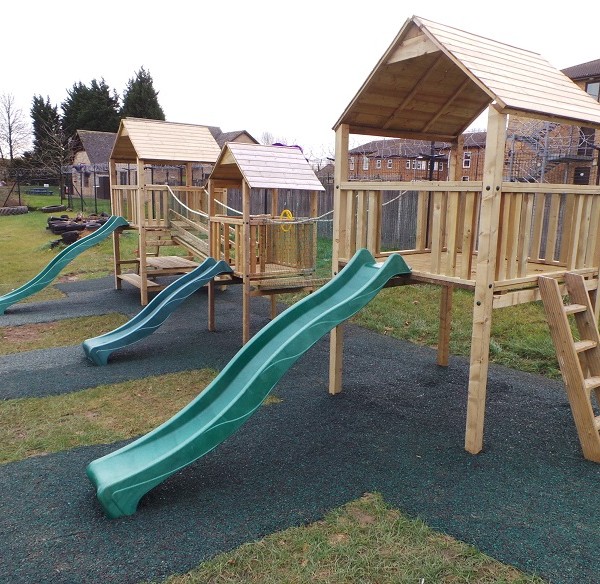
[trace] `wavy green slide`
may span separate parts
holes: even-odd
[[[4,314],[6,308],[19,301],[40,291],[51,283],[65,266],[84,251],[104,240],[118,228],[128,226],[128,222],[121,216],[113,215],[100,227],[90,234],[72,243],[53,258],[41,272],[24,285],[0,297],[0,314]]]
[[[367,249],[358,252],[338,275],[317,291],[287,309],[262,329],[239,351],[206,389],[189,404],[173,417],[154,430],[114,452],[93,461],[87,466],[87,474],[97,490],[97,496],[108,517],[113,518],[134,514],[141,497],[168,477],[212,450],[233,433],[256,411],[274,386],[290,367],[327,332],[353,315],[370,301],[392,276],[411,273],[401,255],[393,254],[383,263],[377,263]]]
[[[83,341],[83,349],[88,359],[98,365],[106,365],[109,357],[114,351],[139,341],[154,332],[178,306],[194,292],[202,287],[219,274],[232,272],[231,268],[227,262],[209,257],[199,266],[192,271],[178,278],[154,297],[150,303],[128,322],[108,333]]]

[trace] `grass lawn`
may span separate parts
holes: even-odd
[[[473,548],[437,532],[389,507],[378,494],[369,494],[330,513],[321,521],[274,534],[207,561],[187,574],[170,576],[168,584],[213,583],[293,583],[298,582],[357,583],[540,583],[544,580],[522,573],[483,554]],[[147,432],[191,400],[215,376],[215,371],[203,370],[147,378],[128,383],[108,385],[66,395],[0,401],[0,464],[81,446],[121,440]],[[354,319],[356,323],[393,336],[424,345],[436,346],[439,290],[431,286],[386,289]],[[534,304],[494,313],[492,361],[557,377],[556,361],[540,305]],[[22,284],[37,273],[56,253],[48,244],[57,237],[45,229],[47,215],[36,210],[24,215],[0,217],[0,255],[3,261],[3,276],[0,286],[0,294]],[[49,325],[45,330],[30,325],[0,329],[0,354],[77,343],[82,339],[73,334],[72,320]],[[110,238],[78,257],[61,277],[95,278],[112,272],[112,250]],[[455,302],[452,351],[463,356],[469,353],[472,295],[459,291],[454,296]],[[318,263],[320,275],[329,275],[332,246],[321,239]],[[36,301],[61,295],[51,288],[31,298]],[[113,315],[102,323],[113,328],[123,322],[123,315]],[[100,334],[101,323],[85,322]],[[24,196],[30,206],[40,202]],[[131,233],[130,248],[138,244]],[[48,205],[50,197],[36,197]]]

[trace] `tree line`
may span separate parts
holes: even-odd
[[[9,94],[0,95],[0,159],[4,160],[8,168],[44,168],[53,176],[60,176],[62,166],[72,163],[72,158],[78,147],[76,137],[77,130],[117,132],[121,118],[130,117],[165,120],[165,114],[159,102],[150,72],[142,66],[127,83],[121,102],[116,90],[110,88],[103,79],[93,79],[88,86],[80,81],[67,90],[67,98],[59,106],[51,103],[50,98],[37,95],[33,97],[30,111],[31,125],[28,124],[22,111],[16,107],[14,97]],[[32,144],[32,148],[19,155],[25,144]]]

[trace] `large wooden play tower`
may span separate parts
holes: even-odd
[[[474,454],[482,450],[491,325],[494,309],[540,300],[539,277],[555,279],[563,293],[566,273],[581,275],[588,291],[597,289],[600,260],[600,186],[505,182],[503,177],[509,116],[535,118],[572,126],[600,129],[600,105],[537,54],[416,17],[408,20],[334,126],[336,134],[333,272],[334,276],[359,248],[366,247],[378,258],[398,251],[412,268],[412,275],[394,284],[439,284],[441,295],[438,364],[447,365],[451,322],[452,291],[456,287],[474,291],[473,320],[465,443],[466,450]],[[395,182],[348,181],[350,134],[451,142],[449,182]],[[413,193],[417,201],[411,248],[385,250],[380,239],[384,199],[390,191]],[[460,181],[462,133],[488,108],[487,137],[483,181]],[[337,327],[331,334],[330,393],[342,391],[343,327]],[[600,445],[594,454],[600,463]],[[597,427],[593,439],[599,445]]]

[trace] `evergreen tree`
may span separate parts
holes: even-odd
[[[40,95],[34,96],[30,113],[31,114],[33,130],[33,155],[35,159],[41,159],[48,154],[48,150],[56,147],[56,136],[61,135],[61,125],[57,107],[51,104],[49,97],[44,98]]]
[[[120,120],[119,113],[119,99],[115,91],[111,94],[110,89],[102,78],[99,83],[95,78],[88,87],[81,82],[75,83],[71,89],[67,91],[68,97],[61,105],[63,113],[62,122],[64,130],[67,136],[73,136],[79,128],[85,130],[115,132],[118,130]]]
[[[165,120],[165,115],[163,110],[158,101],[158,92],[154,90],[152,76],[142,66],[139,71],[135,74],[135,78],[129,79],[123,98],[123,106],[121,110],[121,117],[132,117],[161,120]]]

